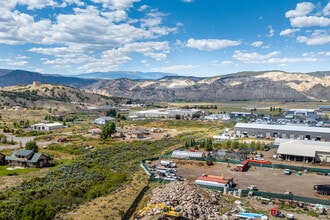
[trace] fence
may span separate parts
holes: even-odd
[[[313,198],[297,196],[293,195],[275,193],[258,191],[253,191],[253,195],[256,196],[267,198],[275,198],[287,200],[292,200],[309,203],[316,204],[320,204],[330,206],[330,200],[325,200]],[[214,190],[221,191],[223,192],[224,191],[224,187],[211,186],[207,185],[200,185],[201,187]],[[249,194],[250,190],[242,190],[242,196],[246,196]],[[228,188],[228,192],[234,191],[239,189],[232,188]]]
[[[292,200],[309,203],[316,204],[320,204],[330,206],[330,200],[324,200],[313,198],[304,197],[292,195],[273,193],[269,192],[253,191],[253,195],[268,198],[275,198],[288,200]],[[280,164],[272,164],[268,165],[266,164],[262,164],[263,167],[272,168],[286,169],[299,170],[299,171],[307,169],[308,171],[322,173],[330,173],[329,169],[310,168],[299,166],[301,167],[295,166],[291,166]],[[132,216],[135,209],[145,193],[149,188],[149,186],[145,186],[140,192],[135,199],[129,208],[124,214],[121,219],[124,220],[128,220]],[[141,161],[141,165],[148,174],[149,176],[149,181],[152,182],[168,183],[173,180],[169,180],[158,178],[154,178],[151,174],[150,168],[144,163],[147,161],[159,160],[159,156],[154,158],[146,159]],[[213,158],[212,161],[219,162],[238,164],[242,161],[223,159],[217,159]],[[224,192],[224,187],[211,186],[205,185],[200,185],[201,187],[214,190],[220,191]],[[184,160],[191,160],[206,161],[211,159],[211,158],[205,158],[184,158]],[[242,196],[247,196],[251,191],[242,189]],[[234,191],[238,189],[232,188],[228,188],[228,192]],[[249,163],[250,165],[255,166],[260,166],[260,164],[254,163]]]
[[[131,218],[130,217],[134,214],[133,213],[137,206],[140,201],[144,195],[145,193],[149,188],[149,186],[145,186],[140,192],[133,202],[129,208],[124,214],[121,219],[123,220],[127,220]]]
[[[249,162],[249,165],[252,166],[256,166],[260,167],[260,166],[268,168],[285,169],[289,169],[299,171],[303,171],[307,170],[308,172],[312,172],[324,174],[330,173],[330,169],[316,168],[309,167],[305,166],[293,166],[281,164],[262,164],[262,165],[258,163]],[[212,157],[207,157],[199,158],[190,157],[186,158],[172,158],[175,159],[186,160],[205,161],[212,160],[210,161],[217,162],[228,163],[235,164],[239,164],[243,161],[238,160],[226,159],[220,159]],[[165,154],[160,157],[164,159],[166,158],[170,160],[172,151],[168,152]]]

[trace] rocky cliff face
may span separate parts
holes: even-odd
[[[236,75],[211,77],[209,78],[185,77],[176,76],[166,77],[158,80],[150,81],[141,80],[137,81],[127,79],[103,80],[85,88],[91,92],[118,97],[125,97],[135,99],[154,101],[249,101],[274,101],[278,100],[285,101],[296,101],[325,100],[329,101],[330,97],[330,77],[325,75],[321,76],[315,76],[307,74],[295,73],[288,73],[276,71],[253,74],[249,73]]]

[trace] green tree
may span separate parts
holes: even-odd
[[[26,151],[27,150],[31,150],[35,152],[36,154],[38,151],[38,146],[35,141],[31,140],[32,141],[27,142],[25,146]]]
[[[116,117],[117,113],[115,109],[110,109],[110,110],[106,112],[106,116],[115,117]]]
[[[54,218],[56,213],[54,208],[52,206],[48,205],[43,201],[38,200],[40,201],[35,201],[32,203],[25,205],[24,208],[16,206],[14,210],[14,219],[17,220],[44,220],[50,220]]]
[[[7,143],[7,136],[3,134],[1,134],[0,137],[1,144],[2,143],[4,144]]]
[[[116,127],[114,122],[110,121],[111,122],[107,122],[102,128],[101,139],[105,140],[106,139],[116,132]]]

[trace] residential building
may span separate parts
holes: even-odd
[[[111,117],[99,117],[101,118],[96,118],[94,121],[95,124],[104,125],[108,122],[111,121],[115,121],[115,118]]]
[[[17,166],[27,168],[25,167],[32,168],[30,167],[37,168],[41,168],[49,165],[49,161],[50,159],[49,155],[40,153],[35,153],[34,151],[30,150],[20,150],[13,152],[12,156],[6,156],[5,160],[8,162],[9,166],[13,167]]]

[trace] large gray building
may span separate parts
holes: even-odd
[[[330,128],[316,127],[301,126],[287,125],[275,125],[267,124],[245,123],[237,123],[234,128],[235,134],[239,136],[241,135],[254,136],[275,137],[292,139],[307,140],[321,140],[330,141]]]
[[[313,141],[299,140],[282,139],[280,142],[279,147],[277,151],[277,154],[279,154],[285,157],[285,159],[295,160],[299,160],[311,162],[311,161],[318,162],[325,162],[329,163],[330,161],[330,142]]]

